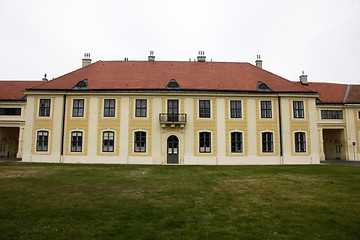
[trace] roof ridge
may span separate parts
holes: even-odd
[[[99,62],[101,62],[101,60],[100,60],[98,61],[97,61],[93,63],[83,67],[79,68],[68,73],[62,75],[51,80],[47,81],[42,84],[37,85],[30,88],[28,89],[33,89],[37,87],[45,85],[55,80],[59,80],[58,79],[73,73],[79,71],[95,64]]]
[[[300,85],[295,82],[289,80],[285,78],[271,72],[265,69],[261,68],[258,67],[250,63],[247,63],[250,65],[254,67],[259,69],[260,70],[266,71],[266,72],[271,74],[279,78],[281,78],[279,79],[290,83],[297,86],[298,87],[300,87],[307,90],[306,91],[307,93],[309,90],[313,92],[316,92],[314,91],[313,90]]]
[[[350,91],[351,85],[349,85],[351,84],[347,85],[347,88],[343,102],[344,103],[348,102],[347,101],[348,95]]]

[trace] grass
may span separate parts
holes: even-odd
[[[0,163],[0,239],[338,239],[360,239],[360,167],[333,165],[298,166],[155,166],[133,165],[75,165],[20,163]]]

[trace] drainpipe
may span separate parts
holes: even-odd
[[[278,96],[278,106],[279,122],[279,127],[280,143],[280,164],[284,164],[283,159],[283,154],[282,137],[282,124],[281,111],[281,107],[280,96]]]
[[[66,102],[66,94],[64,94],[63,99],[63,113],[62,126],[61,143],[61,148],[60,163],[64,162],[63,161],[63,153],[64,143],[64,139],[65,123],[65,118]]]

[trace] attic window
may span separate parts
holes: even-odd
[[[259,81],[258,82],[257,87],[257,91],[262,92],[272,92],[272,91],[266,84]]]
[[[88,80],[86,79],[83,80],[78,82],[72,89],[88,89]]]
[[[177,83],[175,79],[171,79],[166,87],[166,89],[181,89],[180,85]]]

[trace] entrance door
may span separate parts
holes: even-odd
[[[335,141],[335,155],[336,159],[340,159],[341,157],[341,145],[339,140],[337,138]]]
[[[167,144],[167,163],[170,164],[178,164],[179,160],[178,162],[179,148],[178,139],[176,136],[172,135],[168,137]]]
[[[179,109],[178,108],[179,104],[178,100],[168,100],[168,112],[167,110],[168,116],[168,121],[173,122],[178,122],[179,113]]]

